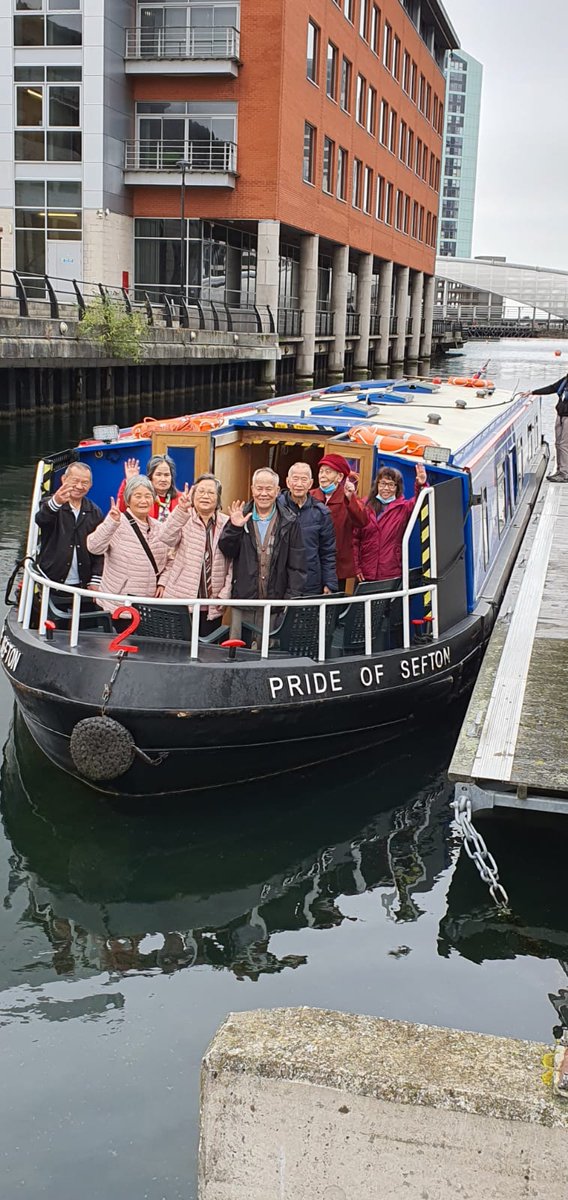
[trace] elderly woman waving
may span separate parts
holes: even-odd
[[[115,501],[111,497],[111,508],[105,519],[87,538],[87,547],[92,554],[105,554],[100,590],[118,595],[155,597],[161,593],[160,578],[168,558],[167,548],[158,536],[159,522],[150,516],[155,500],[155,489],[147,477],[137,475],[127,481],[123,494],[127,512],[121,513]],[[96,602],[103,608],[111,612],[116,606],[115,602],[102,599]]]
[[[175,555],[164,580],[163,595],[166,599],[176,598],[181,599],[202,598],[227,599],[231,596],[232,564],[219,549],[219,538],[229,518],[220,512],[221,484],[212,474],[199,475],[190,491],[186,485],[184,493],[180,494],[177,507],[160,526],[159,535],[162,544],[176,550]],[[200,633],[203,637],[217,629],[221,622],[222,606],[213,604],[201,610]]]

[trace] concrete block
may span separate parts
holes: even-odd
[[[216,1035],[203,1060],[199,1173],[199,1200],[333,1200],[565,1200],[568,1193],[568,1106],[542,1082],[542,1057],[548,1048],[534,1043],[304,1008],[231,1014]]]

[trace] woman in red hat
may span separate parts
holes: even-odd
[[[318,463],[318,475],[319,487],[312,492],[313,497],[328,506],[335,532],[337,559],[337,571],[339,590],[344,590],[347,579],[355,576],[355,566],[352,547],[353,531],[365,526],[369,518],[369,514],[361,500],[356,495],[356,477],[345,458],[336,454],[328,454]]]

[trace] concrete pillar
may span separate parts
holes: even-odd
[[[393,261],[388,261],[381,264],[379,279],[379,296],[378,300],[380,324],[380,337],[376,344],[375,353],[375,365],[380,366],[387,366],[389,359],[391,302],[393,274]]]
[[[411,278],[410,315],[412,322],[412,334],[408,346],[408,359],[412,361],[418,360],[420,348],[423,291],[424,289],[424,277],[423,272],[417,271],[412,271]]]
[[[361,254],[359,257],[357,276],[357,310],[360,315],[360,333],[359,340],[355,347],[354,362],[354,379],[369,379],[368,365],[370,317],[371,307],[371,294],[374,258],[372,254]]]
[[[542,1081],[542,1057],[550,1048],[539,1043],[306,1008],[231,1013],[207,1050],[202,1066],[198,1196],[202,1200],[301,1200],[377,1200],[378,1196],[399,1200],[434,1197],[438,1200],[493,1200],[565,1200],[568,1187],[567,1155],[568,1111],[564,1100]]]
[[[395,312],[397,320],[397,333],[394,339],[392,361],[400,363],[404,362],[406,350],[406,327],[408,312],[408,299],[409,267],[398,266],[396,274],[396,297]]]
[[[318,261],[319,239],[318,235],[306,234],[300,238],[300,262],[299,305],[303,313],[303,340],[296,359],[296,374],[298,386],[303,389],[313,386],[315,345],[316,313],[318,278]]]
[[[258,222],[257,237],[256,292],[256,305],[266,305],[270,307],[275,323],[277,323],[279,288],[280,222],[275,220],[262,220]]]
[[[420,358],[429,359],[432,351],[432,328],[435,294],[435,276],[424,276],[424,290],[423,309],[424,333],[421,338],[420,351]]]
[[[344,378],[344,369],[346,329],[349,248],[345,246],[335,246],[333,253],[332,270],[331,307],[334,317],[334,342],[330,350],[329,361],[329,376],[331,382],[341,382]]]

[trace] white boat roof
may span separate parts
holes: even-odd
[[[508,390],[442,383],[437,386],[426,380],[397,380],[394,385],[360,383],[352,385],[352,390],[331,391],[322,389],[250,405],[239,406],[237,411],[225,410],[228,421],[243,423],[253,421],[268,430],[273,422],[318,419],[327,425],[333,423],[338,432],[360,425],[375,425],[384,430],[398,430],[423,434],[442,447],[449,448],[453,457],[491,424],[506,424],[516,394]],[[514,407],[516,418],[522,407],[517,400]],[[340,412],[346,406],[351,410],[348,414]],[[328,410],[337,405],[336,415]]]

